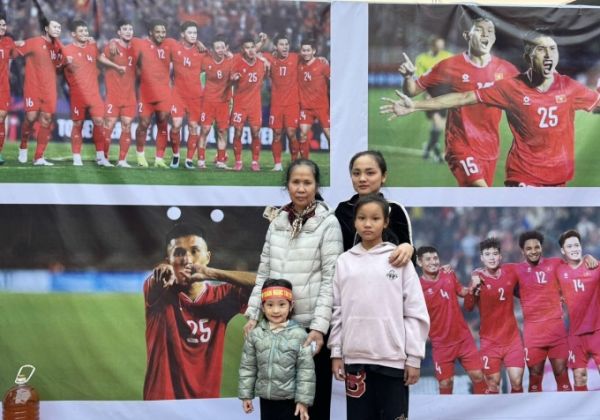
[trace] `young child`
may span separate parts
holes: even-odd
[[[260,397],[261,420],[278,419],[295,419],[298,415],[301,420],[309,420],[308,407],[312,405],[315,393],[316,378],[311,346],[302,346],[308,336],[305,330],[291,318],[293,307],[292,286],[289,281],[280,279],[267,279],[263,285],[261,293],[263,317],[257,326],[249,334],[244,344],[239,373],[239,397],[242,401],[245,413],[253,412],[252,400],[256,395]]]
[[[400,267],[394,267],[389,262],[389,256],[397,246],[382,240],[383,232],[389,221],[389,205],[382,196],[368,195],[359,198],[355,206],[354,223],[361,242],[340,256],[337,262],[333,285],[334,289],[333,315],[328,346],[331,350],[332,368],[335,379],[346,381],[347,419],[358,420],[370,418],[408,418],[408,385],[416,384],[420,375],[420,364],[425,355],[425,346],[429,329],[429,318],[419,279],[412,262]]]

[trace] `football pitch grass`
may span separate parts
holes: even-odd
[[[429,137],[429,123],[424,112],[419,112],[388,122],[387,117],[379,114],[382,97],[395,98],[394,89],[380,89],[370,88],[369,93],[369,149],[379,150],[384,154],[389,168],[386,185],[392,187],[438,187],[457,186],[456,182],[445,162],[439,163],[422,159],[424,147]],[[596,161],[600,151],[600,115],[579,111],[576,113],[575,128],[575,176],[568,186],[600,186],[600,172]],[[504,115],[500,126],[501,138],[501,150],[495,173],[494,186],[502,186],[505,178],[505,167],[506,157],[511,145],[512,137]],[[443,132],[439,146],[443,148]]]
[[[0,388],[3,393],[11,387],[19,367],[24,364],[32,364],[37,368],[30,383],[39,393],[41,400],[142,400],[146,360],[144,304],[141,290],[139,294],[81,294],[69,293],[29,294],[0,293],[0,315],[3,320],[0,332]],[[242,328],[246,319],[239,314],[228,324],[223,361],[223,375],[221,397],[237,397],[239,359],[243,343]]]
[[[242,157],[245,166],[241,172],[230,170],[216,169],[212,161],[216,155],[216,149],[208,148],[206,155],[206,169],[198,169],[194,158],[194,170],[184,168],[185,155],[187,151],[184,145],[180,152],[181,157],[179,169],[154,168],[155,146],[146,146],[145,155],[150,167],[144,168],[137,166],[135,147],[130,148],[127,159],[132,168],[108,167],[99,167],[95,162],[95,151],[92,144],[84,144],[82,155],[84,165],[80,167],[73,167],[70,144],[50,141],[44,157],[55,165],[48,167],[31,165],[36,142],[29,142],[28,163],[22,164],[17,162],[18,142],[7,142],[2,153],[5,163],[0,168],[0,183],[55,183],[157,185],[261,186],[283,186],[284,176],[282,172],[272,172],[273,160],[270,149],[264,149],[260,156],[261,172],[250,171],[251,151],[244,149]],[[321,170],[322,185],[328,186],[330,178],[329,152],[312,152],[309,157],[318,164]],[[118,145],[112,144],[110,154],[110,162],[116,163],[118,156]],[[233,167],[233,152],[229,144],[228,149],[228,165]],[[285,151],[282,158],[284,169],[290,161],[290,154]],[[168,165],[171,160],[171,152],[168,148],[164,158]]]

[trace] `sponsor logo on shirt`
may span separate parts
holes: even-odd
[[[530,104],[531,106],[531,100],[529,96],[524,96],[523,99],[523,105],[529,106]]]
[[[466,73],[462,75],[462,82],[465,83],[470,81],[470,76]]]

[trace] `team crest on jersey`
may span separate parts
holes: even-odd
[[[567,99],[565,94],[555,95],[555,100],[557,104],[564,103],[566,103]]]
[[[494,76],[495,81],[502,80],[504,75],[502,74],[504,73],[495,73]]]
[[[569,277],[568,273],[563,273],[563,278],[568,279]]]
[[[392,269],[387,272],[386,277],[390,280],[396,280],[398,277],[398,275],[396,271]]]
[[[466,73],[462,75],[462,82],[466,82],[465,83],[470,81],[470,77],[468,73],[467,75]]]
[[[433,294],[433,289],[432,288],[428,288],[427,291],[428,294]]]
[[[529,96],[524,96],[523,99],[523,105],[527,105],[525,106],[531,105],[531,100]]]

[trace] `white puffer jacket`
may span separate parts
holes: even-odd
[[[288,219],[288,212],[282,211],[270,224],[263,249],[254,289],[248,303],[248,308],[245,314],[249,319],[257,320],[260,314],[261,296],[261,289],[266,278],[285,279],[292,283],[295,303],[293,319],[303,327],[320,331],[324,334],[328,332],[332,311],[332,279],[337,258],[343,251],[341,228],[334,214],[325,203],[318,202],[314,216],[307,220],[297,237],[292,239],[291,233],[292,229]]]

